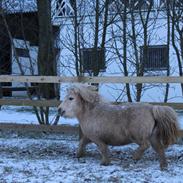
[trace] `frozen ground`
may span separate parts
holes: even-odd
[[[132,161],[132,152],[137,146],[132,144],[127,146],[110,148],[112,161],[110,166],[105,167],[100,165],[100,156],[95,145],[91,144],[88,146],[86,156],[81,159],[76,159],[75,154],[78,143],[77,137],[72,136],[54,136],[52,137],[48,136],[44,138],[23,138],[15,135],[12,137],[6,138],[0,137],[0,182],[3,183],[74,183],[102,183],[100,182],[109,183],[166,183],[182,183],[183,181],[182,177],[183,171],[183,145],[174,145],[168,148],[166,152],[169,164],[168,170],[162,172],[159,169],[159,164],[158,159],[155,153],[152,149],[148,150],[140,161],[136,162]]]
[[[53,137],[47,136],[47,138],[22,138],[15,135],[10,138],[0,138],[0,183],[10,183],[14,182],[19,183],[24,183],[28,182],[33,183],[75,183],[90,182],[94,183],[97,182],[132,183],[150,182],[157,183],[179,183],[183,182],[182,178],[183,170],[183,145],[174,145],[168,148],[166,152],[169,164],[168,170],[162,172],[159,169],[159,163],[156,155],[151,148],[146,152],[142,160],[135,162],[131,158],[133,150],[136,148],[136,144],[120,147],[116,147],[110,148],[112,160],[111,165],[106,167],[100,165],[100,156],[95,145],[91,144],[88,146],[86,156],[81,159],[75,158],[75,154],[78,143],[77,137],[65,136]]]
[[[159,169],[159,165],[158,158],[155,152],[151,149],[148,150],[140,161],[136,162],[132,160],[132,153],[137,147],[135,144],[118,147],[110,147],[112,161],[110,166],[105,167],[100,165],[100,156],[95,145],[94,144],[90,144],[87,149],[87,153],[84,158],[78,159],[74,156],[78,145],[78,137],[74,136],[52,135],[46,135],[43,137],[23,137],[16,134],[9,134],[5,137],[0,131],[0,183],[78,183],[88,182],[93,183],[137,183],[183,183],[182,173],[183,175],[183,145],[179,145],[177,144],[169,147],[166,151],[166,153],[169,164],[168,170],[161,172]],[[0,121],[4,122],[31,123],[35,124],[37,120],[36,119],[30,108],[10,107],[3,107],[0,113],[1,118]],[[76,125],[78,121],[64,121],[61,118],[60,123],[64,123],[72,125]],[[179,121],[183,121],[183,117],[182,113],[178,113],[179,117]],[[50,115],[50,119],[54,118],[55,113],[53,110]]]

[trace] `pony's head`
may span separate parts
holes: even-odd
[[[98,93],[97,91],[96,93],[96,87],[90,85],[78,84],[76,85],[74,85],[67,90],[67,94],[65,98],[61,104],[59,105],[58,109],[60,109],[60,112],[61,116],[68,118],[72,118],[76,117],[83,112],[84,108],[84,105],[94,105],[100,101],[100,97]]]

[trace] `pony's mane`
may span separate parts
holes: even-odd
[[[104,101],[100,94],[98,93],[97,88],[96,86],[85,84],[74,84],[70,89],[75,91],[76,93],[80,94],[83,99],[88,102],[91,103],[95,104],[96,103],[103,103]]]

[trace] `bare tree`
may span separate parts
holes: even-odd
[[[170,27],[170,8],[169,10],[170,6],[169,8],[170,2],[170,0],[166,0],[165,5],[166,5],[166,9],[167,23],[167,42],[168,52],[167,50],[168,54],[168,58],[169,58],[170,42],[171,41],[170,38],[171,34],[170,30],[171,32]],[[166,87],[164,99],[164,102],[167,102],[168,100],[169,90],[170,84],[168,83],[167,82]],[[170,69],[169,62],[168,60],[167,71],[167,76],[171,75],[170,74]]]
[[[144,74],[144,64],[148,57],[147,55],[148,43],[148,26],[149,22],[150,14],[152,10],[153,5],[153,1],[149,1],[149,3],[147,7],[147,11],[145,12],[142,11],[142,7],[139,7],[139,14],[141,22],[141,24],[143,28],[143,48],[144,46],[143,51],[144,49],[143,55],[143,59],[141,63],[140,62],[138,69],[139,67],[138,73],[137,71],[137,76],[143,76]],[[142,84],[137,84],[136,87],[137,90],[136,101],[140,101],[141,97],[142,90],[143,86]]]
[[[81,49],[84,48],[93,48],[95,52],[97,58],[97,51],[99,47],[105,49],[107,30],[108,27],[111,23],[108,18],[109,4],[109,0],[101,1],[103,0],[98,0],[90,2],[89,2],[85,0],[78,1],[72,0],[71,3],[72,6],[74,11],[73,15],[71,18],[71,23],[72,24],[64,26],[67,28],[66,33],[62,38],[62,43],[64,47],[65,48],[66,48],[73,54],[72,61],[71,63],[71,56],[67,62],[68,66],[68,68],[72,68],[71,69],[75,67],[75,71],[77,76],[81,76],[84,75],[83,68],[81,60]],[[95,69],[94,67],[93,75],[98,76],[99,72],[98,66],[97,63]]]
[[[149,43],[150,36],[150,32],[149,27],[155,24],[156,17],[151,21],[150,14],[153,6],[152,1],[145,7],[141,6],[141,2],[137,7],[135,1],[127,1],[127,0],[122,2],[120,1],[115,1],[115,9],[117,10],[119,19],[114,23],[116,27],[121,33],[121,35],[115,36],[113,30],[113,36],[115,43],[115,50],[119,60],[123,68],[122,72],[123,72],[124,76],[130,76],[129,75],[144,76],[144,63],[147,59],[147,50]],[[142,91],[144,91],[146,87],[141,84],[136,84],[135,90],[128,84],[126,84],[126,93],[128,101],[131,102],[133,97],[133,92],[136,95],[135,100],[140,101],[142,95]],[[143,45],[144,51],[143,61],[140,56],[140,52],[139,48]],[[121,48],[123,53],[124,54],[120,54],[120,50]],[[119,25],[121,21],[122,25],[120,27]],[[119,44],[121,45],[119,50]]]
[[[128,20],[127,18],[129,13],[127,8],[130,7],[127,5],[129,5],[127,0],[123,1],[123,3],[118,2],[120,1],[115,1],[115,7],[122,23],[121,27],[123,27],[119,30],[121,30],[122,42],[122,44],[123,50],[121,55],[118,50],[115,50],[119,53],[117,53],[119,60],[121,56],[122,54],[122,58],[121,63],[123,67],[124,75],[124,76],[128,76],[128,69],[127,52],[127,48],[128,44],[127,37],[128,34],[127,29]],[[132,102],[131,91],[130,92],[130,87],[129,83],[126,83],[126,92],[128,100],[128,102]]]
[[[8,36],[10,40],[10,42],[12,46],[13,50],[15,54],[15,58],[21,73],[21,75],[24,75],[24,71],[21,64],[16,52],[15,46],[13,40],[13,38],[8,25],[4,12],[2,10],[1,15],[1,16],[4,22],[4,25],[8,34]],[[33,107],[34,110],[39,123],[41,124],[45,123],[44,122],[41,118],[39,114],[39,113],[38,109],[34,106]],[[29,94],[29,90],[28,87],[29,89],[28,83],[24,83],[24,84],[26,88],[28,97],[32,100],[32,97],[30,93]]]
[[[182,76],[183,76],[183,69],[182,71],[183,65],[183,22],[183,3],[182,1],[172,0],[171,3],[168,4],[168,1],[167,4],[168,10],[170,11],[169,14],[171,18],[171,33],[172,45],[175,51],[177,59],[179,71],[179,75]],[[183,84],[181,84],[182,93],[183,95]]]
[[[115,1],[99,0],[87,2],[83,0],[81,1],[73,1],[72,5],[74,8],[74,15],[72,19],[71,25],[69,25],[65,35],[63,33],[62,41],[63,47],[70,51],[67,61],[64,65],[68,64],[67,67],[69,72],[75,69],[76,74],[72,72],[72,75],[84,75],[83,73],[81,59],[81,48],[94,48],[96,53],[98,47],[105,48],[108,52],[108,60],[110,57],[110,63],[115,63],[118,65],[117,72],[121,72],[121,75],[128,76],[144,76],[147,72],[144,68],[144,64],[148,59],[148,50],[150,45],[156,44],[158,40],[160,44],[168,44],[168,53],[169,55],[170,39],[170,32],[171,34],[170,26],[171,20],[167,9],[166,12],[167,15],[166,24],[164,20],[164,25],[160,25],[159,12],[160,8],[155,11],[153,1],[121,1],[117,0]],[[134,101],[140,101],[145,91],[154,87],[155,86],[161,86],[161,84],[154,85],[142,84],[130,85],[125,83],[125,90],[121,86],[121,91],[122,93],[118,99],[120,99],[126,95],[129,102]],[[157,36],[156,30],[165,26],[167,26],[167,38]],[[169,89],[169,84],[167,84],[165,89],[163,84],[162,90],[165,91],[164,101],[168,101]],[[170,68],[168,62],[166,76],[170,76]],[[98,76],[99,72],[96,64],[94,76]],[[178,41],[183,40],[179,38]],[[112,31],[108,34],[109,30]],[[107,29],[109,25],[110,29]],[[179,54],[180,53],[180,46],[179,49]],[[177,33],[176,38],[177,40]]]
[[[35,37],[38,37],[38,31],[39,33],[39,44],[38,63],[36,60],[36,64],[38,64],[39,74],[44,75],[56,75],[56,63],[54,50],[53,43],[53,34],[51,20],[51,10],[50,1],[48,0],[47,4],[40,2],[36,2],[39,10],[37,21],[39,20],[39,29],[35,30],[36,28],[36,24],[32,25],[29,21],[29,26],[34,26],[31,30],[35,31]],[[12,19],[11,21],[7,18],[9,14],[5,11],[9,8],[5,6],[5,10],[1,11],[1,17],[3,21],[3,26],[5,27],[5,31],[8,33],[7,37],[10,42],[14,57],[20,72],[20,75],[24,75],[26,74],[24,66],[20,60],[18,56],[15,43],[14,38],[16,32],[14,33],[12,28],[14,23]],[[49,99],[53,97],[58,96],[53,85],[41,85],[39,89],[37,89],[36,96],[38,99],[42,99],[42,97]],[[49,118],[49,111],[50,111],[49,107],[40,107],[33,106],[33,108],[39,123],[42,124],[47,124],[47,125],[51,124]],[[20,24],[20,29],[18,33],[24,41],[23,45],[25,45],[27,50],[29,50],[29,46],[27,44],[27,38],[31,38],[27,35],[30,34],[26,32],[26,24],[23,12],[19,12],[20,18],[18,24]],[[29,55],[30,74],[35,75],[33,64],[33,60],[31,57],[30,52]],[[27,91],[27,95],[32,101],[33,97],[31,94],[28,83],[24,83],[25,87]],[[55,125],[58,121],[59,117],[57,117],[54,123]],[[17,20],[17,16],[14,16],[14,19]],[[41,10],[39,9],[41,5]],[[8,3],[4,5],[8,5]],[[13,18],[13,13],[12,16]],[[35,40],[38,38],[34,39]]]
[[[57,69],[56,65],[56,61],[55,57],[53,39],[53,33],[51,19],[51,1],[49,0],[41,1],[43,0],[37,0],[38,15],[39,27],[39,40],[38,59],[38,66],[39,74],[41,75],[45,75],[49,76],[50,75],[55,75],[57,74],[56,69]],[[43,97],[48,99],[56,97],[57,95],[55,92],[55,88],[53,84],[43,84],[45,85],[41,85],[41,93],[43,96]]]

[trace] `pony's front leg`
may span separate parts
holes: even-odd
[[[76,153],[76,157],[79,158],[84,156],[84,153],[86,145],[91,142],[88,138],[83,135],[79,142],[79,146],[77,152]]]
[[[108,148],[106,144],[102,142],[96,142],[97,145],[101,153],[102,158],[101,162],[101,166],[102,165],[106,166],[110,164],[110,160],[108,156],[109,152]]]

